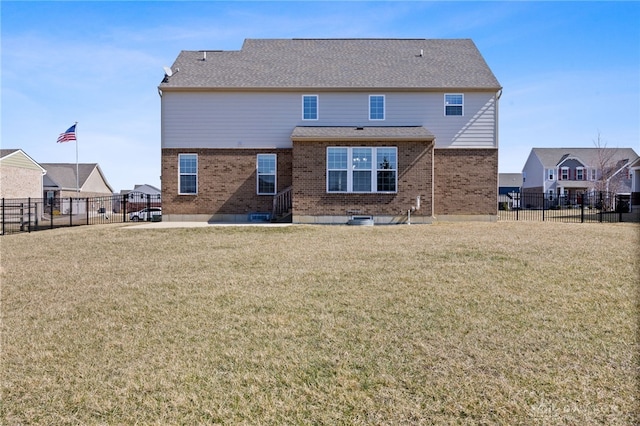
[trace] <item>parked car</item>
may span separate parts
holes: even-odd
[[[152,221],[157,221],[161,220],[162,210],[160,207],[153,207],[149,208],[145,208],[139,211],[129,213],[129,220],[134,222],[151,220]]]

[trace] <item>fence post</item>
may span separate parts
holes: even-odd
[[[543,192],[542,207],[542,219],[543,223],[545,219],[545,210],[547,201],[546,196]]]
[[[27,214],[28,224],[27,222],[28,233],[32,232],[31,231],[31,197],[28,197],[28,210]]]
[[[150,210],[151,206],[151,194],[146,194],[147,201],[146,206],[147,204],[147,215],[146,219],[147,221],[151,221],[151,214]]]
[[[89,197],[88,197],[84,200],[86,200],[85,206],[86,210],[86,224],[89,225],[90,225],[89,221],[90,217],[89,212]]]
[[[51,198],[50,207],[50,229],[53,229],[54,227],[54,211],[55,197],[53,198]]]
[[[585,195],[583,192],[581,199],[581,205],[580,203],[581,211],[581,223],[584,223],[584,209],[585,199]]]
[[[73,225],[73,220],[72,222],[73,216],[73,198],[71,197],[69,197],[69,218],[70,222],[69,226],[72,227]]]
[[[128,194],[123,194],[121,204],[122,202],[122,215],[123,215],[122,219],[123,223],[126,222],[127,214],[127,204]]]
[[[602,191],[600,191],[599,194],[599,206],[600,206],[598,215],[599,217],[599,222],[602,223],[603,221],[603,210],[604,208]]]
[[[2,198],[2,235],[5,235],[5,223],[6,219],[5,212],[5,198]]]

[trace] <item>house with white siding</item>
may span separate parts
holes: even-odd
[[[471,39],[247,39],[238,51],[181,51],[158,88],[161,99],[161,151],[163,220],[243,221],[289,214],[293,223],[345,223],[354,216],[371,218],[379,223],[427,223],[438,220],[493,220],[497,219],[498,102],[503,89]]]

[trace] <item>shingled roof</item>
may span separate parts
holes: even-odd
[[[302,89],[355,90],[359,89],[468,90],[499,90],[501,86],[471,39],[246,39],[240,51],[182,51],[172,66],[172,75],[165,78],[158,88],[163,90],[178,89],[224,89],[245,90]]]
[[[560,164],[565,158],[577,158],[589,167],[599,167],[601,159],[607,159],[611,165],[618,163],[624,164],[634,161],[638,156],[632,148],[597,148],[533,148],[532,153],[537,156],[544,168],[554,168]]]

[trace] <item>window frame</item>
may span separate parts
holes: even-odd
[[[576,167],[575,172],[575,179],[580,181],[585,180],[585,171],[584,167]]]
[[[275,195],[277,192],[277,154],[273,153],[260,153],[256,155],[256,195]],[[260,157],[273,157],[273,163],[274,165],[273,172],[260,172]],[[269,192],[261,191],[260,178],[263,176],[273,176],[273,192]]]
[[[552,169],[548,169],[547,178],[547,180],[554,181],[555,179],[555,169],[551,168]]]
[[[325,192],[331,194],[373,194],[398,193],[398,150],[397,146],[330,146],[326,148],[326,181]],[[370,171],[370,190],[354,190],[354,174],[359,173]],[[393,154],[392,168],[380,168],[378,162],[378,152],[387,149],[393,150]],[[378,190],[379,186],[380,172],[393,172],[393,184],[394,190]],[[363,169],[353,165],[355,159],[360,157],[354,157],[354,151],[363,151],[370,150],[371,160]],[[346,160],[343,166],[336,167],[330,160],[330,152],[334,150],[346,150]],[[333,182],[331,175],[336,176],[335,173],[346,173],[346,183],[339,186],[345,190],[330,190]]]
[[[570,171],[569,167],[561,167],[560,172],[560,176],[562,177],[558,180],[570,180]]]
[[[302,120],[307,121],[315,121],[319,120],[319,95],[308,94],[306,95],[302,95]],[[315,100],[315,117],[307,117],[306,115],[307,113],[306,102],[305,102],[307,98],[314,98]]]
[[[369,109],[368,107],[369,113],[369,121],[384,121],[386,117],[386,100],[385,95],[381,94],[372,94],[367,98],[369,99],[368,103]],[[374,98],[380,98],[382,101],[382,105],[381,118],[372,118],[373,112],[373,107],[372,102]],[[376,111],[378,107],[376,105]]]
[[[178,195],[198,195],[198,154],[194,153],[179,153],[178,156]],[[182,163],[181,159],[188,156],[195,158],[195,172],[191,172],[183,171],[182,167]],[[184,192],[182,178],[184,176],[195,176],[195,187],[193,192]]]
[[[464,93],[444,93],[444,116],[449,117],[460,117],[464,116]],[[448,97],[460,96],[460,103],[449,103]],[[460,113],[458,114],[449,113],[447,108],[449,107],[460,108]]]

